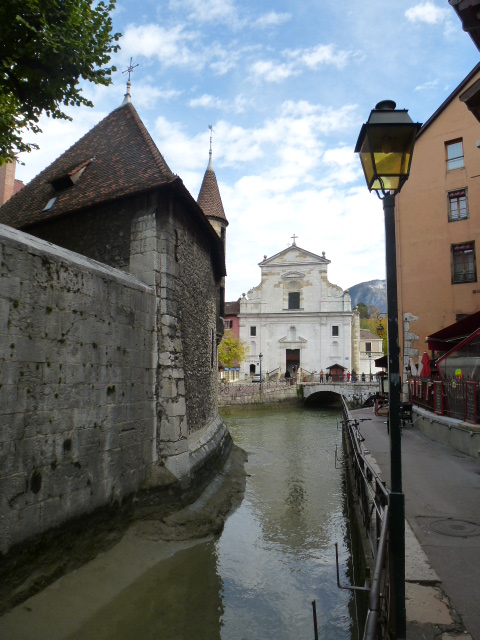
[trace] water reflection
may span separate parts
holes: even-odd
[[[249,451],[247,490],[243,504],[227,522],[224,532],[218,542],[218,571],[223,581],[223,595],[222,638],[226,640],[269,638],[284,639],[313,637],[311,601],[316,599],[320,638],[345,640],[352,638],[352,622],[349,610],[350,593],[337,590],[334,548],[335,541],[343,551],[342,558],[349,556],[345,542],[347,524],[342,508],[343,495],[341,471],[334,468],[335,443],[341,443],[341,434],[336,428],[338,413],[278,406],[273,408],[227,411],[224,416],[235,441]]]
[[[319,637],[330,640],[350,640],[356,636],[352,594],[337,589],[334,544],[338,542],[343,572],[342,581],[348,582],[349,546],[346,541],[349,534],[348,516],[341,472],[334,465],[335,445],[341,443],[341,433],[336,427],[339,416],[336,411],[312,410],[296,407],[276,406],[224,411],[224,417],[236,443],[249,452],[247,484],[243,503],[228,519],[221,537],[180,551],[170,558],[158,562],[104,606],[74,633],[49,636],[74,640],[130,640],[134,638],[162,640],[292,640],[313,638],[312,600],[316,599]],[[133,564],[135,559],[126,557],[121,562]]]

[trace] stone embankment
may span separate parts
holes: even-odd
[[[298,393],[296,385],[288,385],[284,383],[271,383],[267,382],[260,386],[259,383],[244,384],[240,383],[232,384],[219,384],[218,402],[219,406],[245,405],[256,404],[266,404],[282,402],[300,402],[303,398]]]

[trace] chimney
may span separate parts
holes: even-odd
[[[0,206],[10,199],[14,193],[15,177],[15,168],[16,162],[8,162],[0,165]]]

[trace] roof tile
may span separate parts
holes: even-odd
[[[126,103],[112,112],[0,208],[0,223],[20,228],[71,212],[167,184],[175,178],[131,103]],[[51,183],[62,184],[59,178],[66,177],[82,166],[86,167],[77,183],[62,190],[56,190]],[[56,201],[48,211],[43,211],[47,202],[56,195]]]

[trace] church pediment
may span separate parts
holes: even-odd
[[[266,258],[258,265],[262,267],[267,266],[273,266],[299,263],[310,264],[330,264],[330,260],[325,257],[325,253],[320,256],[305,250],[296,245],[293,245],[269,258]]]
[[[278,340],[280,341],[277,342],[284,344],[284,343],[295,344],[303,344],[308,343],[306,339],[300,336],[296,337],[293,341],[286,336],[285,336]]]

